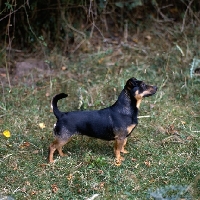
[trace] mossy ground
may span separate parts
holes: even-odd
[[[147,44],[148,48],[140,49],[121,48],[121,52],[117,57],[113,54],[117,51],[111,48],[92,55],[81,57],[67,63],[67,69],[36,82],[31,85],[21,84],[13,86],[11,90],[6,84],[1,84],[0,109],[0,133],[8,129],[11,133],[11,138],[6,138],[1,134],[0,155],[0,193],[4,196],[9,195],[16,199],[86,199],[98,193],[97,199],[155,199],[161,194],[163,198],[168,195],[172,196],[177,194],[174,188],[187,186],[177,197],[181,199],[198,199],[200,188],[200,163],[200,92],[199,87],[200,81],[199,77],[190,77],[190,64],[193,58],[199,55],[198,44],[198,36],[195,30],[192,34],[196,36],[190,41],[191,35],[173,34],[175,42],[170,44],[161,37],[162,42],[156,42],[157,35],[153,33],[152,40]],[[125,156],[125,160],[120,167],[114,166],[113,144],[103,141],[86,137],[75,136],[69,144],[63,148],[69,157],[61,158],[56,154],[54,164],[47,164],[48,146],[53,139],[52,128],[56,120],[50,109],[50,102],[53,95],[62,92],[68,93],[69,97],[59,102],[59,109],[67,111],[82,109],[98,109],[112,105],[129,77],[135,77],[151,84],[158,86],[158,91],[154,96],[144,99],[141,105],[140,116],[151,116],[139,119],[139,124],[127,141],[127,149],[130,153]],[[176,44],[185,52],[183,56]],[[44,127],[40,127],[39,123],[43,123]],[[156,194],[151,192],[159,190]],[[171,191],[167,186],[172,186]]]

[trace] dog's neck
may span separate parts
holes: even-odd
[[[119,111],[122,112],[125,114],[131,114],[135,113],[137,116],[139,105],[140,105],[140,101],[139,103],[135,98],[131,98],[130,94],[131,93],[124,89],[123,89],[118,98],[118,99],[113,106],[118,108],[118,104],[123,109]]]
[[[130,99],[131,100],[131,104],[132,104],[137,107],[138,111],[142,100],[142,98],[138,99],[133,96],[132,95],[130,91],[131,90],[124,89],[126,97]]]
[[[129,104],[130,104],[134,107],[136,107],[139,111],[139,109],[141,102],[142,99],[138,99],[138,101],[135,97],[131,97],[131,95],[129,91],[124,89],[122,92],[124,91],[124,94],[127,100],[128,99],[129,100]]]

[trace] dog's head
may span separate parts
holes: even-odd
[[[125,86],[125,90],[127,90],[130,95],[131,98],[135,98],[137,101],[137,107],[139,108],[140,103],[142,99],[142,98],[150,96],[156,93],[157,89],[157,87],[155,86],[145,84],[143,81],[137,80],[137,79],[133,77],[134,78],[131,78],[127,81]]]

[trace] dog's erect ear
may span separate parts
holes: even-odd
[[[131,78],[126,82],[125,89],[130,90],[131,90],[135,87],[139,85],[137,84],[141,81],[139,81],[135,78],[133,78],[135,77]]]

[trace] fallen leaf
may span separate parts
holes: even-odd
[[[35,150],[34,149],[33,154],[38,154],[39,152],[39,150]]]
[[[52,192],[55,193],[58,191],[58,186],[56,184],[53,184],[52,186],[51,184]]]
[[[155,104],[150,104],[150,108],[153,109],[155,106]]]
[[[46,168],[47,164],[43,163],[43,164],[38,165],[43,168]]]
[[[99,187],[100,189],[104,188],[105,182],[100,182]]]
[[[168,181],[162,181],[166,184],[168,184]]]
[[[104,174],[103,170],[99,170],[99,172],[98,170],[99,174]]]
[[[19,148],[23,148],[22,149],[30,146],[30,143],[29,142],[25,142],[19,146],[21,147]]]
[[[28,147],[30,146],[30,143],[29,142],[25,142],[24,141],[23,146]]]
[[[33,192],[32,190],[30,194],[32,195],[36,195],[37,193],[37,192],[33,190]]]
[[[178,131],[176,130],[174,125],[172,124],[173,125],[169,125],[167,132],[169,135],[173,135],[178,133]]]
[[[137,44],[138,43],[138,39],[136,38],[132,38],[132,41]]]
[[[152,179],[148,182],[153,183],[155,182],[155,179]]]
[[[104,58],[100,58],[98,61],[99,65],[100,63],[101,65],[104,60]]]
[[[25,184],[29,186],[31,185],[29,181],[26,181]]]
[[[130,159],[134,162],[138,160],[135,158]]]
[[[45,96],[48,97],[50,96],[50,93],[48,92],[46,92]]]
[[[63,71],[67,69],[67,67],[66,66],[62,66],[62,69]]]
[[[151,40],[152,39],[150,35],[148,35],[144,37],[146,38],[144,39]]]
[[[26,187],[22,187],[24,188],[21,188],[21,192],[26,193]]]
[[[144,164],[148,167],[152,166],[151,165],[150,161],[144,161]]]
[[[39,127],[42,129],[46,128],[45,127],[45,124],[43,123],[39,123]]]
[[[1,76],[5,78],[7,75],[4,73],[0,73]]]
[[[11,134],[9,130],[5,130],[4,132],[3,130],[3,135],[7,138],[11,137]]]
[[[190,140],[194,139],[193,138],[192,136],[189,136],[185,139]]]
[[[78,190],[78,193],[82,193],[82,191],[80,187]]]
[[[70,173],[67,177],[68,180],[71,180],[73,177],[72,173],[71,175]]]

